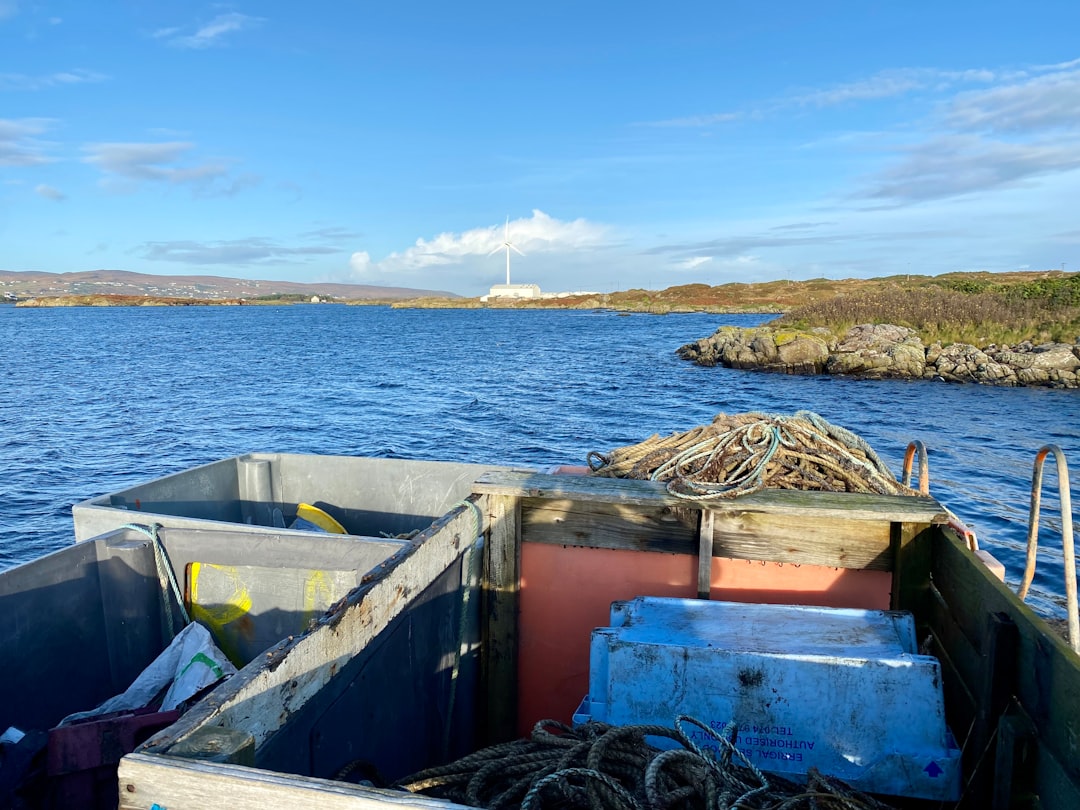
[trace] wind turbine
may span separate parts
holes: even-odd
[[[513,250],[523,257],[526,255],[509,241],[508,222],[507,216],[504,234],[504,243],[491,251],[488,255],[492,255],[501,250],[506,249],[506,285],[510,286],[510,251]]]

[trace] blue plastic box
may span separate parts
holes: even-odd
[[[596,720],[615,725],[658,724],[669,726],[683,713],[718,731],[731,721],[738,725],[736,745],[757,768],[797,779],[813,766],[866,792],[949,801],[959,799],[961,787],[960,752],[946,727],[939,661],[917,653],[913,619],[908,613],[646,597],[612,604],[611,626],[592,631],[589,690],[574,721]],[[717,747],[704,731],[697,743]]]

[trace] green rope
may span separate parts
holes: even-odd
[[[185,607],[183,597],[177,582],[171,562],[159,536],[159,530],[163,527],[159,524],[152,524],[148,526],[133,523],[123,525],[121,529],[129,529],[140,533],[150,539],[154,555],[155,566],[161,588],[162,602],[166,620],[166,624],[171,635],[170,639],[175,636],[172,607],[169,597],[170,592],[175,601],[182,622],[182,626],[186,626],[192,622]]]

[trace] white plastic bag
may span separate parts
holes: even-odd
[[[192,622],[179,633],[165,650],[148,666],[124,692],[106,701],[94,709],[69,715],[62,720],[60,726],[78,720],[124,710],[133,710],[145,707],[168,685],[168,690],[160,707],[162,711],[174,709],[185,700],[226,677],[236,673],[236,669],[214,643],[209,631],[196,622]]]

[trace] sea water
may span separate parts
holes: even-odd
[[[674,350],[725,325],[752,326],[769,319],[759,315],[627,315],[604,311],[428,310],[319,304],[290,306],[0,309],[0,570],[72,543],[71,504],[221,458],[254,451],[337,454],[532,465],[583,464],[587,455],[707,423],[719,412],[812,410],[867,439],[898,476],[908,441],[920,438],[929,448],[931,492],[978,532],[981,543],[1005,564],[1010,585],[1022,576],[1033,460],[1042,444],[1061,445],[1073,467],[1072,503],[1080,503],[1080,391],[998,388],[919,381],[880,381],[780,375],[695,366],[677,358]],[[1056,474],[1051,460],[1044,476],[1042,551],[1030,604],[1046,616],[1064,616],[1064,587]]]

